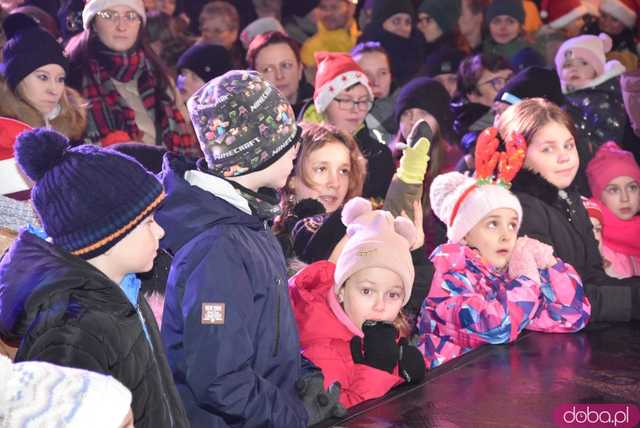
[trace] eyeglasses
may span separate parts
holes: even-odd
[[[141,20],[140,16],[134,11],[128,11],[121,15],[117,11],[106,9],[96,13],[96,15],[105,20],[114,24],[120,22],[121,18],[128,24],[139,23]]]
[[[365,100],[357,101],[350,99],[344,99],[334,98],[334,101],[338,102],[338,106],[341,110],[350,111],[355,108],[362,112],[369,112],[373,105],[373,103],[370,99]]]
[[[489,80],[478,84],[478,87],[489,84],[492,86],[495,91],[498,91],[502,89],[511,76],[504,77],[498,76],[491,79]]]

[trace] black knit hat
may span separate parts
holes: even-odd
[[[205,83],[216,77],[224,74],[232,69],[231,58],[229,51],[222,46],[217,45],[197,43],[185,51],[178,60],[176,68],[179,73],[183,69],[190,70],[199,76]]]
[[[13,34],[8,34],[9,39],[6,43],[3,49],[3,61],[0,65],[0,70],[7,81],[11,89],[15,91],[18,84],[28,75],[35,70],[42,66],[52,64],[58,64],[66,71],[68,68],[68,62],[63,53],[63,49],[50,33],[40,28],[34,24],[34,26],[16,30]],[[7,19],[11,26],[10,15]],[[5,31],[7,31],[7,25],[4,25]]]
[[[510,16],[517,20],[520,24],[524,24],[525,17],[525,13],[523,4],[523,0],[493,0],[485,12],[485,22],[488,23],[497,16],[506,15]]]
[[[32,202],[40,218],[45,231],[51,238],[53,243],[68,252],[84,259],[90,259],[106,252],[138,225],[158,206],[165,196],[162,185],[156,178],[133,159],[114,151],[89,144],[71,148],[66,137],[54,131],[42,128],[22,133],[18,136],[15,149],[17,162],[27,176],[35,182],[32,192]]]
[[[534,66],[525,69],[514,75],[496,95],[495,101],[501,101],[511,105],[515,104],[524,99],[540,97],[548,100],[559,106],[566,104],[566,100],[562,92],[560,82],[556,71]]]
[[[452,115],[449,107],[450,97],[447,91],[441,83],[428,77],[418,77],[408,82],[400,91],[396,99],[395,108],[395,115],[396,123],[400,123],[400,118],[403,112],[412,108],[418,108],[424,110],[434,116],[437,121],[441,131],[445,135],[449,134],[452,124]]]
[[[381,24],[388,18],[398,13],[406,13],[415,18],[415,11],[411,0],[373,0],[373,3],[371,19],[372,24]]]
[[[427,14],[434,19],[444,34],[448,34],[458,27],[458,22],[461,12],[461,0],[423,0],[418,9],[418,14],[422,12]]]

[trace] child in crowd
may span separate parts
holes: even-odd
[[[404,382],[419,383],[425,376],[425,363],[419,351],[407,343],[408,328],[401,312],[402,307],[409,301],[414,278],[414,270],[410,253],[410,249],[416,237],[416,229],[410,221],[402,217],[395,218],[387,211],[372,211],[371,203],[361,198],[355,198],[347,203],[342,212],[342,221],[346,226],[349,239],[335,265],[328,261],[320,261],[306,267],[290,280],[289,291],[295,316],[299,327],[303,354],[323,370],[326,385],[338,380],[342,388],[340,402],[347,408],[366,400],[383,396],[393,387]]]
[[[618,57],[625,66],[632,65],[634,70],[638,62],[635,33],[637,17],[637,3],[633,0],[599,0],[599,5],[598,18],[591,23],[585,28],[584,33],[587,34],[597,35],[604,32],[612,38],[612,51],[619,55]]]
[[[530,47],[530,44],[524,38],[523,26],[525,21],[525,12],[522,0],[493,0],[487,9],[485,15],[485,21],[488,25],[488,32],[483,43],[483,52],[486,54],[499,55],[511,62],[515,55],[523,49]]]
[[[592,306],[591,321],[626,321],[640,317],[640,279],[636,277],[625,279],[615,279],[605,275],[597,243],[593,236],[593,228],[574,183],[580,163],[574,133],[575,127],[569,115],[555,104],[540,98],[531,98],[510,107],[501,115],[498,125],[501,136],[508,136],[515,132],[523,135],[528,144],[524,166],[513,180],[511,190],[518,198],[523,208],[522,224],[519,233],[533,238],[551,246],[556,256],[573,266],[582,280],[585,292]]]
[[[309,385],[302,365],[298,333],[287,295],[285,258],[268,225],[279,211],[276,191],[284,186],[296,156],[299,130],[291,107],[286,98],[269,82],[255,71],[231,71],[203,85],[189,100],[188,107],[205,158],[198,160],[166,155],[163,174],[168,191],[167,200],[158,212],[158,220],[168,233],[161,244],[174,255],[167,286],[162,328],[162,334],[170,365],[192,426],[225,426],[229,425],[305,427],[331,415],[338,399],[339,387],[333,387],[323,399],[326,406],[315,406],[316,397],[325,392],[321,380],[312,382],[313,388],[296,392],[297,381]]]
[[[45,230],[24,229],[0,264],[0,335],[2,341],[18,346],[15,361],[41,360],[60,365],[110,374],[132,391],[132,408],[136,427],[176,427],[188,424],[180,398],[173,383],[153,314],[140,292],[140,282],[133,274],[150,271],[164,230],[154,221],[154,211],[166,196],[161,183],[134,160],[111,150],[85,145],[71,149],[65,137],[52,130],[38,129],[20,134],[15,147],[18,164],[35,183],[31,199]]]
[[[372,138],[364,121],[373,104],[374,96],[367,77],[363,70],[348,54],[340,53],[318,52],[315,57],[319,67],[316,75],[313,102],[304,112],[302,120],[316,123],[321,122],[327,123],[347,132],[353,136],[362,152],[367,160],[367,174],[362,195],[367,198],[371,197],[383,200],[394,172],[394,167],[390,150],[385,146]]]
[[[555,58],[556,70],[560,79],[563,92],[566,96],[568,105],[573,117],[578,117],[578,127],[581,136],[580,143],[589,147],[587,151],[592,156],[598,148],[607,141],[622,141],[627,120],[620,85],[619,76],[626,71],[624,67],[618,60],[607,61],[605,55],[611,48],[611,39],[603,33],[598,36],[584,35],[567,40],[559,49]],[[591,157],[587,159],[581,158],[585,167]]]
[[[586,168],[593,197],[600,206],[602,217],[601,223],[602,231],[602,239],[601,250],[603,258],[609,263],[605,270],[608,275],[618,278],[625,278],[633,276],[640,276],[640,246],[637,241],[640,234],[640,217],[638,213],[640,209],[640,169],[632,153],[621,149],[612,141],[602,146]]]
[[[315,215],[317,211],[309,212],[300,208],[305,205],[308,207],[309,199],[313,199],[319,204],[318,211],[329,214],[341,209],[345,202],[356,196],[361,196],[366,172],[366,161],[353,138],[347,133],[332,126],[306,123],[301,136],[301,146],[297,156],[295,165],[286,184],[281,190],[281,199],[282,215],[275,221],[274,230],[288,258],[292,256],[294,250],[290,232],[300,218]]]
[[[176,85],[182,96],[182,100],[185,104],[194,92],[212,79],[221,75],[232,69],[231,58],[228,50],[219,45],[213,44],[195,44],[185,51],[179,58],[176,65],[177,74]]]
[[[523,329],[547,332],[574,332],[583,328],[589,320],[590,305],[584,294],[580,278],[572,266],[553,256],[553,248],[532,238],[517,236],[523,216],[523,210],[518,200],[508,189],[511,179],[516,175],[524,160],[526,144],[522,137],[514,136],[506,144],[506,152],[498,152],[497,128],[490,128],[481,133],[476,144],[476,180],[455,171],[436,177],[431,188],[430,197],[434,212],[447,226],[448,243],[437,248],[431,257],[435,267],[435,274],[429,294],[423,305],[419,326],[421,337],[420,346],[430,367],[435,367],[485,343],[498,344],[514,341]],[[494,182],[493,171],[498,163],[498,173]]]
[[[85,428],[89,426],[97,428],[133,428],[133,418],[130,408],[132,397],[131,392],[114,378],[89,371],[53,365],[48,363],[31,361],[12,364],[10,359],[0,355],[0,423],[2,427],[21,428],[31,426],[48,427]]]

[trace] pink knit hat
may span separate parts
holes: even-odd
[[[621,176],[627,176],[632,178],[640,183],[640,168],[631,152],[623,150],[614,142],[608,142],[599,148],[594,157],[589,163],[586,169],[589,185],[593,195],[596,199],[600,200],[603,191],[610,181]]]
[[[403,217],[394,218],[389,211],[373,210],[370,201],[356,196],[347,203],[342,210],[342,221],[347,227],[346,233],[349,238],[337,262],[334,277],[335,284],[334,289],[336,295],[346,280],[359,271],[373,267],[388,269],[398,274],[402,280],[404,291],[404,298],[403,305],[409,302],[415,274],[410,252],[417,235],[415,227],[412,222]]]
[[[430,198],[432,210],[439,219],[447,225],[447,237],[451,243],[458,243],[466,236],[469,231],[493,210],[501,208],[512,208],[518,215],[518,228],[522,220],[522,207],[516,196],[503,186],[494,184],[485,184],[479,185],[475,179],[457,172],[451,172],[437,176],[430,187]]]

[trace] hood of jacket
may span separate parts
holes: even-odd
[[[293,310],[300,334],[301,347],[304,348],[318,340],[334,339],[348,341],[355,335],[362,336],[362,332],[353,324],[337,301],[333,292],[335,264],[328,261],[319,261],[305,267],[289,280],[289,291]]]
[[[192,239],[204,231],[219,225],[240,225],[259,230],[265,227],[263,222],[257,217],[246,213],[222,199],[207,191],[188,183],[184,178],[185,172],[198,169],[195,160],[167,154],[164,159],[161,177],[167,196],[156,212],[155,219],[165,229],[165,235],[161,241],[161,247],[169,250],[173,255]]]
[[[92,301],[103,302],[107,304],[123,305],[123,309],[128,310],[132,307],[117,285],[87,262],[62,250],[54,245],[24,229],[0,263],[0,336],[10,340],[16,340],[23,336],[41,308],[45,306],[49,310],[66,309],[69,299],[82,300],[82,295],[90,293]]]

